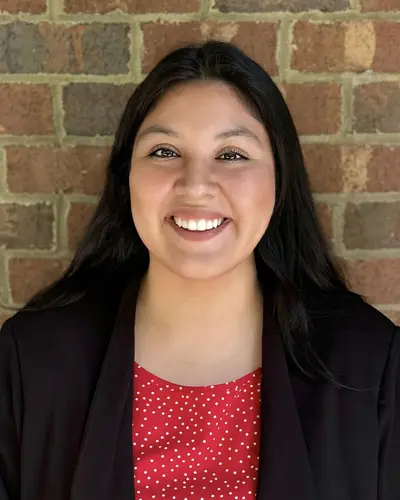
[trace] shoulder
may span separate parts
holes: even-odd
[[[113,327],[115,308],[103,303],[95,297],[85,297],[75,302],[62,307],[45,310],[29,311],[22,309],[4,323],[0,336],[0,343],[14,344],[17,350],[20,361],[23,366],[37,368],[42,365],[60,367],[67,363],[74,363],[83,358],[89,363],[100,357],[105,349]]]
[[[312,298],[310,310],[311,326],[309,339],[318,356],[334,374],[340,373],[351,378],[353,382],[361,380],[376,385],[383,377],[388,360],[392,352],[394,344],[398,344],[399,331],[392,321],[357,294],[332,294]]]

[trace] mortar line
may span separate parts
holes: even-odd
[[[199,12],[201,21],[202,20],[207,20],[209,15],[212,11],[212,6],[214,2],[214,0],[200,0],[200,7]]]
[[[292,50],[292,31],[294,23],[287,21],[283,20],[278,28],[277,45],[276,58],[279,70],[279,77],[282,83],[286,82],[287,75],[290,69],[291,58]]]
[[[8,293],[7,292],[7,279],[5,265],[4,258],[4,254],[1,250],[0,253],[0,299],[1,303],[0,305],[7,304],[8,304],[9,301],[7,297]]]
[[[65,199],[63,195],[60,195],[58,203],[57,229],[57,252],[68,251],[68,215],[70,207],[70,203]]]
[[[347,20],[386,20],[392,22],[400,22],[400,12],[369,12],[363,13],[353,10],[338,12],[328,12],[310,11],[297,13],[280,11],[282,12],[230,13],[220,13],[214,10],[208,10],[207,19],[211,21],[233,21],[237,22],[246,21],[277,21],[284,20],[323,21],[331,22]],[[55,19],[59,22],[75,24],[90,23],[131,23],[133,14],[139,22],[185,20],[199,20],[199,13],[150,13],[138,14],[115,12],[106,15],[102,14],[86,14],[82,13],[76,14],[65,13],[57,9],[55,15]],[[38,23],[49,20],[48,14],[37,14],[19,13],[17,14],[0,14],[0,24],[18,21],[33,23]]]
[[[49,204],[54,204],[56,200],[56,195],[47,193],[11,193],[7,192],[2,194],[1,199],[1,203],[13,203],[28,207],[31,206],[42,203]]]
[[[1,194],[7,191],[7,172],[6,157],[6,153],[5,148],[1,148],[0,151],[0,192]]]
[[[129,55],[128,70],[128,74],[134,82],[135,80],[135,72],[134,68],[135,52],[135,45],[134,41],[135,33],[135,24],[132,22],[129,27],[129,31],[128,35],[129,45],[128,49]]]
[[[328,143],[338,145],[363,145],[367,144],[372,145],[400,146],[400,134],[396,133],[383,133],[367,134],[355,133],[347,136],[331,135],[301,135],[300,140],[302,144],[323,144]]]
[[[45,4],[46,4],[45,14],[48,19],[51,20],[53,19],[52,6],[52,0],[46,0]]]
[[[48,0],[50,3],[52,7],[52,11],[53,17],[51,18],[55,21],[61,18],[64,13],[63,4],[63,0]]]
[[[368,202],[387,203],[391,203],[400,202],[400,192],[392,191],[394,192],[379,192],[381,193],[373,192],[357,192],[347,192],[325,193],[313,193],[314,201],[321,202],[348,202],[352,203],[357,204]]]
[[[55,17],[54,12],[54,2],[57,0],[46,0],[47,10],[47,16],[49,21],[54,21]]]
[[[1,83],[8,83],[29,85],[42,84],[48,84],[81,83],[114,83],[118,84],[131,83],[131,76],[128,72],[123,74],[94,75],[78,74],[70,74],[66,73],[58,74],[46,74],[42,73],[36,74],[29,74],[25,73],[17,74],[0,74]]]
[[[355,134],[357,133],[346,136],[332,135],[325,134],[315,135],[300,135],[301,144],[324,144],[328,143],[334,145],[364,145],[377,146],[400,147],[400,134],[396,133]],[[0,136],[0,147],[5,146],[30,146],[34,147],[39,146],[54,146],[56,142],[55,136],[51,135],[47,136],[27,135],[5,135]],[[63,137],[63,144],[74,145],[97,146],[112,146],[114,139],[114,135],[94,136],[83,136],[67,135]]]
[[[396,260],[400,259],[400,249],[360,249],[350,250],[346,249],[335,255],[350,261],[353,260],[353,261],[362,260],[367,261],[386,260],[390,259]]]
[[[10,193],[2,193],[0,203],[13,203],[26,206],[30,206],[41,203],[52,204],[56,204],[60,194],[52,193]],[[67,194],[63,193],[63,196],[67,201],[94,204],[99,200],[99,195],[92,195],[79,193],[71,194]]]
[[[332,244],[333,250],[335,254],[341,254],[345,248],[343,239],[344,233],[344,215],[346,204],[344,200],[333,202],[332,207]]]
[[[199,19],[199,12],[185,13],[165,13],[161,12],[157,13],[143,13],[145,14],[130,13],[115,12],[104,15],[105,14],[71,14],[63,13],[58,16],[58,20],[61,22],[66,22],[74,24],[91,23],[131,23],[133,17],[140,22],[179,21],[193,21]]]
[[[398,303],[396,304],[375,304],[375,307],[381,310],[382,311],[396,311],[396,312],[400,311],[400,304]]]
[[[64,116],[62,97],[62,89],[60,83],[52,86],[53,106],[53,118],[55,130],[55,137],[57,145],[60,147],[65,133],[63,124]]]
[[[11,305],[12,301],[11,286],[9,272],[9,262],[8,264],[9,259],[5,250],[0,253],[0,277],[2,285],[1,286],[1,291],[2,297],[6,305]]]
[[[361,12],[361,6],[359,0],[349,0],[350,8],[359,13]]]
[[[141,65],[142,61],[143,41],[143,33],[139,22],[135,21],[132,25],[131,31],[132,35],[132,46],[131,48],[132,52],[131,69],[135,83],[139,83],[143,80]]]
[[[352,129],[353,111],[353,87],[352,80],[349,79],[343,82],[341,90],[341,95],[342,99],[341,106],[341,124],[340,135],[345,136],[351,133]]]

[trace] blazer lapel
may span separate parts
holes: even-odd
[[[132,425],[132,394],[133,390],[134,330],[135,306],[139,284],[139,280],[134,280],[124,291],[115,324],[91,406],[77,467],[75,471],[70,500],[108,500],[116,498],[120,500],[132,500],[134,497],[132,443],[131,429]]]
[[[313,500],[317,499],[312,471],[293,392],[285,356],[284,350],[278,330],[269,309],[265,306],[264,319],[264,327],[262,344],[263,354],[262,358],[261,413],[261,434],[259,470],[257,500],[263,500],[277,499],[282,500]]]

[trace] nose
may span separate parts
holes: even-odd
[[[175,188],[178,195],[183,196],[189,199],[200,199],[214,196],[217,190],[217,185],[214,178],[211,166],[206,161],[198,160],[191,160],[185,162],[182,166],[179,178],[177,180]]]

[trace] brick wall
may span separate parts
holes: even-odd
[[[66,265],[96,201],[102,182],[104,167],[119,115],[129,94],[164,52],[179,43],[213,37],[236,42],[266,68],[282,88],[294,116],[301,138],[321,219],[337,255],[346,260],[350,279],[355,289],[366,295],[372,303],[396,320],[400,322],[400,0],[46,0],[0,0],[0,298],[3,303],[20,304],[39,287],[54,279]],[[0,321],[8,314],[0,309]]]

